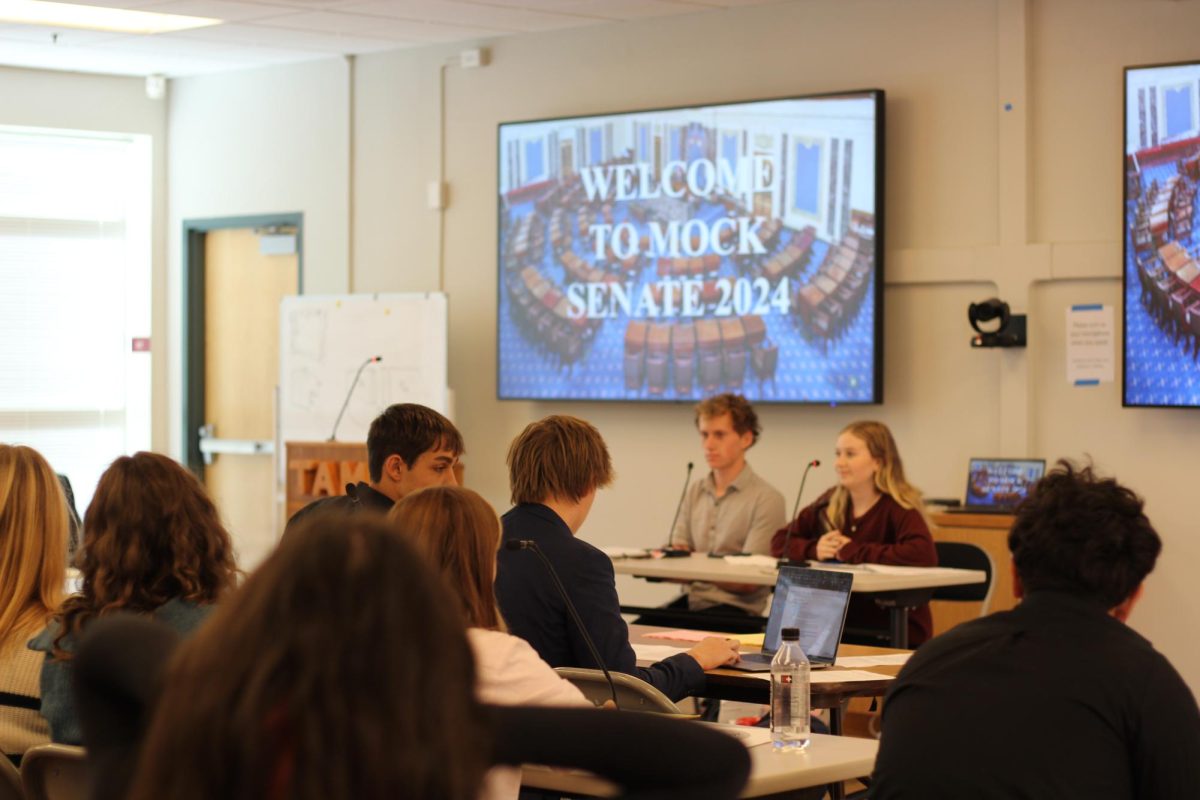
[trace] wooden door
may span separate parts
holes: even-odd
[[[252,228],[212,230],[205,237],[205,359],[204,396],[206,425],[211,426],[210,437],[222,442],[274,442],[276,435],[276,398],[279,367],[279,310],[281,298],[299,292],[298,257],[294,251],[286,255],[263,255],[258,235]],[[278,509],[276,457],[273,452],[216,452],[205,468],[205,483],[233,537],[242,568],[252,568],[275,546],[284,521]]]

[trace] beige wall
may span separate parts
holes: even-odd
[[[152,363],[151,407],[152,419],[151,439],[153,447],[162,450],[168,447],[167,335],[166,292],[167,259],[165,228],[167,107],[165,102],[147,99],[142,79],[7,68],[0,67],[0,124],[149,135],[152,139],[153,174],[151,231]]]
[[[837,428],[860,415],[878,416],[894,427],[913,479],[931,495],[961,495],[965,460],[972,455],[1091,456],[1144,494],[1166,542],[1165,555],[1132,622],[1175,661],[1194,690],[1200,689],[1200,648],[1187,630],[1200,622],[1200,598],[1185,591],[1198,548],[1189,487],[1179,476],[1200,444],[1196,412],[1121,409],[1118,385],[1076,390],[1064,380],[1064,309],[1072,303],[1101,301],[1120,306],[1121,66],[1196,57],[1200,3],[1132,0],[808,0],[490,41],[492,64],[481,71],[444,67],[446,137],[439,139],[439,75],[456,46],[361,57],[355,66],[354,170],[339,138],[347,129],[346,67],[341,61],[179,81],[171,94],[171,220],[189,216],[300,210],[306,212],[306,285],[310,290],[399,291],[439,289],[438,216],[425,208],[425,183],[436,178],[441,146],[451,202],[445,214],[444,287],[451,297],[450,378],[468,450],[468,480],[501,510],[507,501],[503,456],[509,439],[527,422],[556,410],[587,416],[609,439],[619,478],[599,500],[583,535],[602,544],[650,544],[664,538],[687,460],[700,460],[688,408],[495,401],[496,207],[495,126],[505,120],[870,87],[888,91],[885,405],[877,408],[764,407],[765,438],[751,454],[755,468],[791,497],[804,459],[829,456]],[[965,305],[998,292],[1030,317],[1030,348],[1021,352],[971,351]],[[621,583],[623,595],[653,597],[644,585]],[[347,229],[346,186],[353,177],[354,218]],[[260,147],[251,164],[238,148],[248,139]],[[812,488],[831,482],[831,471],[822,467]],[[353,231],[354,264],[346,259]]]

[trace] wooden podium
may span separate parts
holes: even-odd
[[[328,442],[289,442],[285,444],[286,464],[286,516],[289,520],[296,512],[311,502],[320,498],[346,494],[345,485],[369,480],[367,452],[365,443]]]

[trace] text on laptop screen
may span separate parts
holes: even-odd
[[[853,577],[846,573],[789,567],[784,567],[780,571],[764,641],[763,653],[773,654],[780,645],[781,634],[783,627],[799,627],[801,648],[810,660],[819,659],[832,662],[836,654],[843,625]]]
[[[972,459],[970,462],[966,498],[966,506],[1004,507],[1009,508],[1014,507],[1026,497],[1031,487],[1043,476],[1045,464],[1043,460]]]

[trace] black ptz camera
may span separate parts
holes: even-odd
[[[972,327],[978,334],[971,339],[972,347],[986,348],[1003,347],[1025,347],[1027,342],[1026,335],[1026,314],[1012,314],[1007,303],[997,298],[991,298],[978,303],[971,303],[968,309],[968,318]],[[993,321],[998,320],[994,329],[986,330],[980,324]]]

